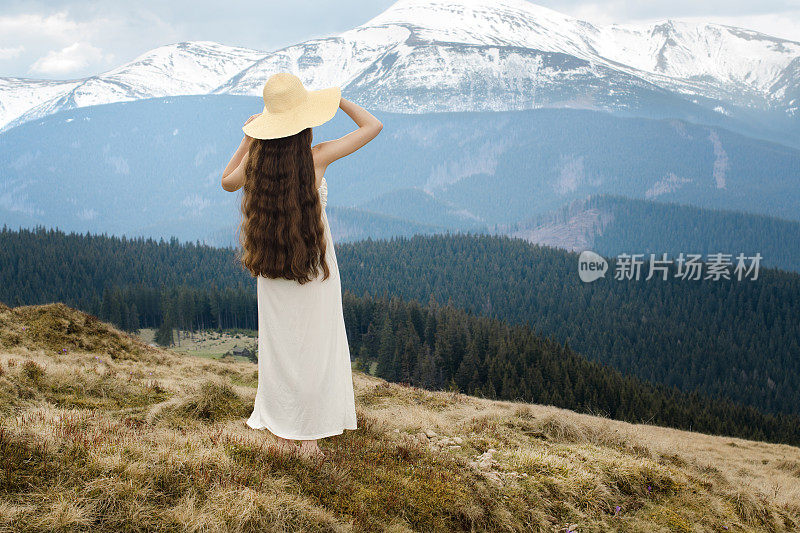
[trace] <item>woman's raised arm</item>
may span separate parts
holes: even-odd
[[[362,107],[341,97],[339,106],[360,128],[338,139],[323,142],[313,147],[316,153],[315,162],[319,165],[325,167],[334,161],[350,154],[361,148],[377,136],[383,126],[379,120]]]
[[[224,170],[221,182],[223,189],[230,192],[234,192],[243,186],[244,182],[244,166],[246,163],[246,157],[253,139],[245,134],[236,151],[231,158],[229,162]],[[252,116],[244,123],[246,124],[258,116],[258,114]]]

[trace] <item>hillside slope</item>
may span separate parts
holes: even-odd
[[[613,421],[545,406],[495,401],[390,384],[358,372],[354,373],[360,429],[323,441],[328,459],[319,465],[275,453],[269,437],[244,426],[255,394],[256,372],[254,364],[194,358],[148,346],[80,312],[56,305],[0,309],[0,449],[9,468],[0,469],[0,529],[20,531],[90,528],[94,531],[128,531],[159,528],[201,528],[211,531],[269,529],[336,531],[570,530],[575,531],[792,531],[800,526],[800,452],[798,448]]]
[[[590,249],[606,257],[616,256],[623,253],[663,254],[676,258],[679,253],[698,253],[704,255],[725,251],[735,255],[740,252],[750,256],[760,252],[762,256],[761,265],[800,272],[800,222],[736,211],[709,209],[683,204],[605,195],[594,195],[570,203],[555,211],[506,226],[498,226],[494,231],[525,239],[529,242],[578,252]]]
[[[799,414],[800,396],[800,324],[793,318],[800,315],[800,275],[760,268],[758,280],[663,280],[631,282],[611,278],[586,285],[576,275],[577,255],[507,237],[445,235],[336,245],[344,290],[355,295],[391,295],[407,301],[429,302],[431,297],[475,314],[537,329],[537,336],[551,337],[586,357],[643,380],[726,399],[764,411]],[[59,301],[95,314],[121,328],[159,327],[170,306],[182,329],[257,328],[254,281],[229,250],[186,244],[36,230],[15,232],[0,229],[0,301],[13,305],[30,305]],[[436,342],[416,320],[416,331],[409,339],[417,349]],[[449,369],[454,374],[467,353],[460,343],[442,345],[454,356]],[[493,388],[500,393],[505,387],[504,369],[492,372]],[[349,323],[358,335],[369,333],[369,320]],[[387,346],[393,346],[398,339],[394,325],[386,329]],[[570,384],[563,383],[563,392],[580,390],[570,373]],[[398,362],[411,353],[402,345],[396,345]],[[736,434],[741,437],[765,440],[767,434]],[[794,428],[795,439],[800,424],[785,420],[782,426]],[[729,414],[725,419],[741,424],[745,419]],[[377,346],[368,347],[367,357],[377,357]],[[479,367],[480,381],[486,382],[489,375]],[[697,428],[684,419],[683,429]],[[486,354],[483,342],[475,353]],[[519,399],[514,391],[503,399]],[[414,342],[414,336],[427,339],[424,343]],[[528,396],[527,401],[549,401]]]
[[[609,274],[593,283],[583,283],[577,274],[578,254],[552,248],[534,246],[520,239],[457,235],[436,235],[338,245],[337,256],[345,289],[357,294],[389,294],[406,300],[450,302],[453,306],[509,323],[533,326],[542,336],[551,337],[590,359],[648,381],[674,386],[686,392],[694,391],[772,412],[800,414],[800,322],[800,275],[760,267],[758,279],[689,280],[676,277],[677,263],[671,264],[666,280],[656,274],[649,282],[647,265],[638,280],[616,279],[616,261],[609,262]]]

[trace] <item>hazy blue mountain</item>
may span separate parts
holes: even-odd
[[[361,151],[332,165],[328,170],[329,206],[360,209],[341,213],[345,234],[386,236],[400,225],[402,232],[443,230],[475,230],[522,221],[596,193],[738,210],[796,220],[800,217],[800,151],[715,128],[674,120],[624,118],[587,110],[542,109],[529,111],[410,114],[377,113],[385,126],[380,136]],[[241,139],[241,125],[247,116],[262,109],[258,98],[221,95],[158,98],[74,109],[31,121],[0,134],[0,221],[13,227],[40,224],[70,230],[201,239],[220,244],[221,231],[236,226],[239,195],[224,192],[219,185],[222,170]],[[342,135],[354,127],[348,117],[340,112],[333,121],[315,130],[316,141]],[[366,222],[366,213],[394,217],[395,222]]]

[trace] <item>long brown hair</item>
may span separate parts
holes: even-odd
[[[239,234],[241,246],[240,261],[255,276],[292,279],[302,284],[317,278],[319,265],[323,268],[325,280],[331,275],[325,258],[326,248],[321,202],[315,186],[315,172],[311,148],[312,128],[306,128],[297,134],[277,139],[252,139],[245,167],[245,180],[241,205],[242,219]]]

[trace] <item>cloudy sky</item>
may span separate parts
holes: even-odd
[[[152,0],[127,1],[107,0],[3,0],[0,4],[0,76],[10,76],[59,79],[77,78],[99,73],[126,62],[155,47],[184,40],[211,40],[226,44],[268,50],[316,37],[338,33],[365,22],[391,5],[394,0],[301,0],[279,1],[274,0],[213,2],[202,0],[175,0],[168,2]],[[800,41],[800,0],[650,0],[646,2],[630,0],[613,0],[605,2],[573,0],[543,0],[536,3],[597,24],[643,22],[666,19],[703,20],[750,28],[777,36]]]

